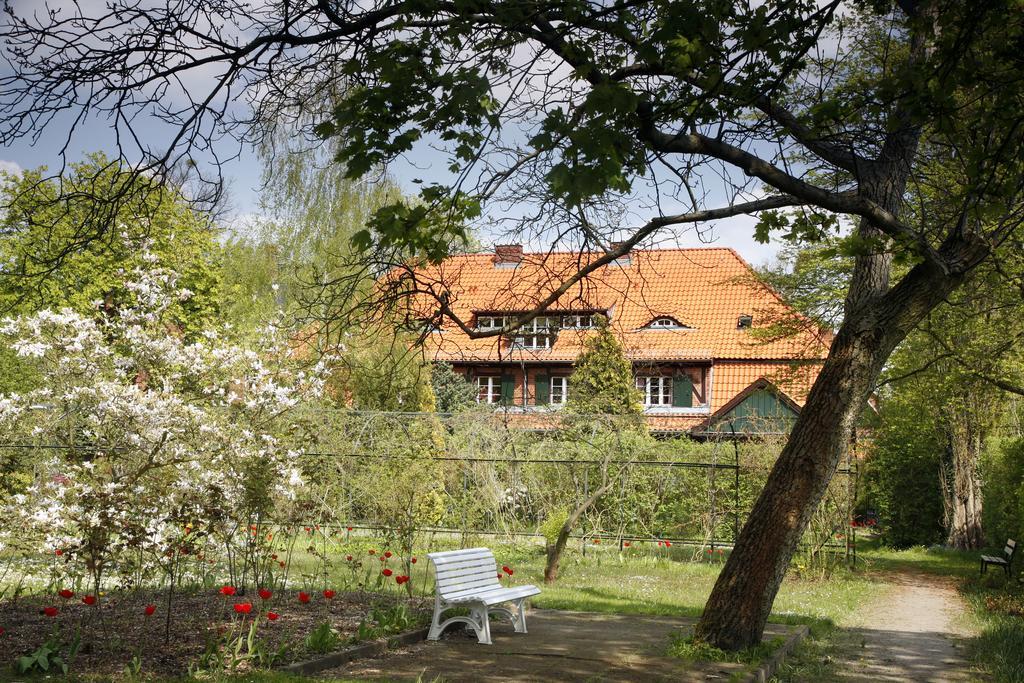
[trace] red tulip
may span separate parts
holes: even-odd
[[[263,600],[269,600],[272,596],[272,591],[264,588],[260,588],[258,592],[259,597]]]
[[[267,612],[267,616],[268,620],[272,621],[276,621],[279,617],[279,614],[271,611],[272,612]]]
[[[307,593],[299,591],[298,596],[298,600],[304,604],[310,602],[310,597]]]
[[[43,614],[48,617],[56,617],[59,611],[57,607],[52,606],[48,606],[43,609]]]
[[[416,564],[417,563],[417,559],[414,555],[410,560],[412,564]]]
[[[390,568],[386,568],[382,570],[382,574],[386,577],[388,577],[392,576],[393,572]]]
[[[65,599],[69,599],[74,597],[74,592],[69,589],[62,589],[58,594]]]
[[[346,530],[350,532],[353,531],[353,527],[352,526],[348,526]]]
[[[156,610],[156,605],[150,604],[145,606],[144,611],[145,616],[152,616]]]
[[[665,546],[667,547],[671,547],[672,543],[669,541],[665,541]]]
[[[251,603],[235,603],[234,606],[234,611],[237,613],[246,614],[250,614],[252,610],[252,606]]]
[[[227,596],[234,596],[236,593],[236,588],[229,585],[225,585],[219,591],[222,595]]]
[[[512,576],[514,574],[513,570],[510,567],[502,565],[502,571],[506,573],[508,576]]]
[[[713,551],[709,548],[705,550],[707,554],[711,554],[712,552]]]
[[[660,547],[664,544],[663,543],[662,541],[658,541],[657,544],[658,547]]]
[[[330,600],[331,599],[335,596],[335,591],[328,589],[323,591],[323,595],[326,599]]]
[[[93,595],[87,595],[82,598],[82,602],[87,605],[94,605],[96,602],[96,597]]]
[[[631,542],[626,541],[626,542],[623,543],[624,547],[631,547]]]
[[[391,558],[392,556],[392,555],[391,551],[385,551],[384,556],[386,558]]]
[[[272,554],[271,557],[272,560],[276,560],[278,559],[278,555],[275,553],[276,554]]]
[[[350,562],[353,560],[353,556],[351,555],[347,555],[346,557],[346,561]]]
[[[286,566],[284,561],[280,561],[279,563],[279,567],[283,569]]]
[[[59,556],[58,557],[63,555],[63,550],[61,549],[56,549],[54,552],[55,556]]]
[[[502,572],[501,574],[500,572],[496,574],[498,580],[500,580],[504,578]]]

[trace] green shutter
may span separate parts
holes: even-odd
[[[672,403],[673,407],[692,407],[693,403],[693,383],[691,377],[687,374],[679,374],[673,377],[673,399]]]
[[[549,403],[550,399],[550,377],[547,375],[535,375],[535,390],[534,394],[535,400],[535,405],[544,405]]]
[[[514,400],[514,388],[515,384],[513,375],[501,375],[501,396],[500,401],[501,405],[512,405]]]

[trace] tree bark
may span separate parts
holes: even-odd
[[[793,430],[745,524],[707,602],[696,630],[696,636],[718,647],[733,651],[758,644],[780,585],[799,542],[838,465],[846,454],[858,418],[888,356],[909,331],[962,280],[962,276],[948,275],[930,264],[919,264],[887,295],[854,310],[842,325]]]
[[[984,544],[982,517],[983,504],[979,468],[980,458],[984,440],[984,429],[978,416],[967,406],[957,406],[958,401],[951,410],[947,410],[946,421],[949,443],[951,480],[943,492],[947,499],[947,545],[960,550],[973,550],[981,548]]]
[[[558,576],[560,560],[572,531],[581,516],[604,495],[609,492],[624,470],[620,467],[616,474],[609,476],[606,462],[602,474],[604,480],[603,485],[573,510],[561,527],[554,543],[546,543],[546,561],[544,573],[544,580],[546,584],[554,583]]]
[[[560,529],[558,534],[554,543],[548,543],[546,547],[546,562],[544,572],[544,583],[549,584],[553,583],[558,579],[560,559],[563,553],[571,531],[571,527],[567,524]]]

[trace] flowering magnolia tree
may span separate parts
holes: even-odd
[[[257,351],[229,342],[230,330],[206,331],[197,340],[186,340],[166,313],[171,306],[191,293],[177,286],[177,276],[146,256],[147,266],[126,274],[128,301],[98,304],[96,313],[87,317],[65,308],[2,321],[0,332],[17,354],[41,365],[42,386],[20,395],[0,396],[0,440],[38,445],[31,486],[8,499],[0,519],[6,542],[27,551],[35,549],[60,555],[63,578],[90,578],[97,589],[107,576],[128,587],[167,573],[172,587],[181,555],[194,554],[211,541],[222,542],[233,575],[257,577],[256,546],[270,539],[260,526],[287,520],[302,486],[300,429],[291,418],[296,407],[322,397],[329,361],[306,365],[281,332],[268,327]]]

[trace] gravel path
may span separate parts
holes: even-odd
[[[963,619],[968,610],[952,582],[926,574],[891,574],[887,582],[891,588],[860,612],[862,627],[848,630],[850,642],[840,655],[839,681],[976,681],[980,678],[977,672],[972,671],[964,652],[965,639],[973,635]]]

